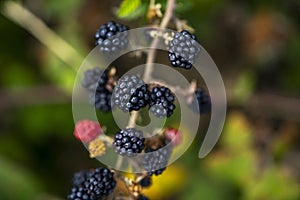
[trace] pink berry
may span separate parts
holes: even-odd
[[[182,141],[182,133],[176,129],[170,128],[169,128],[165,130],[165,136],[167,140],[171,141],[171,142],[174,146],[179,145]]]
[[[75,126],[74,135],[78,140],[83,142],[87,143],[91,141],[97,137],[102,131],[102,129],[99,123],[95,121],[87,120],[81,120],[83,121],[78,121]]]

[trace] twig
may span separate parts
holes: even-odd
[[[69,44],[53,31],[41,20],[27,9],[20,4],[14,1],[7,1],[3,4],[3,8],[1,11],[2,14],[22,27],[29,32],[35,37],[43,44],[53,53],[64,62],[76,71],[80,63],[84,58]]]

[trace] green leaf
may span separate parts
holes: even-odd
[[[121,4],[117,14],[119,18],[128,18],[126,17],[130,16],[135,13],[137,9],[141,6],[141,0],[124,0]]]

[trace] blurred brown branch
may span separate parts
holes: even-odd
[[[47,104],[54,104],[67,103],[71,102],[71,97],[56,87],[52,86],[37,86],[39,87],[23,88],[12,90],[1,90],[0,93],[0,110],[2,110],[20,106],[36,105]]]
[[[254,114],[263,116],[268,117],[275,117],[292,120],[293,121],[300,121],[300,99],[296,98],[289,97],[285,97],[280,95],[264,93],[259,93],[252,95],[249,99],[243,106],[246,110]]]

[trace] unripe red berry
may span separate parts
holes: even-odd
[[[169,128],[167,129],[166,129],[164,134],[165,134],[166,139],[170,141],[173,145],[174,146],[179,145],[182,141],[182,133],[178,130],[173,128]]]
[[[78,121],[75,126],[74,135],[78,140],[83,142],[87,143],[91,141],[97,137],[102,131],[102,128],[98,122],[89,120],[81,120],[83,121]]]

